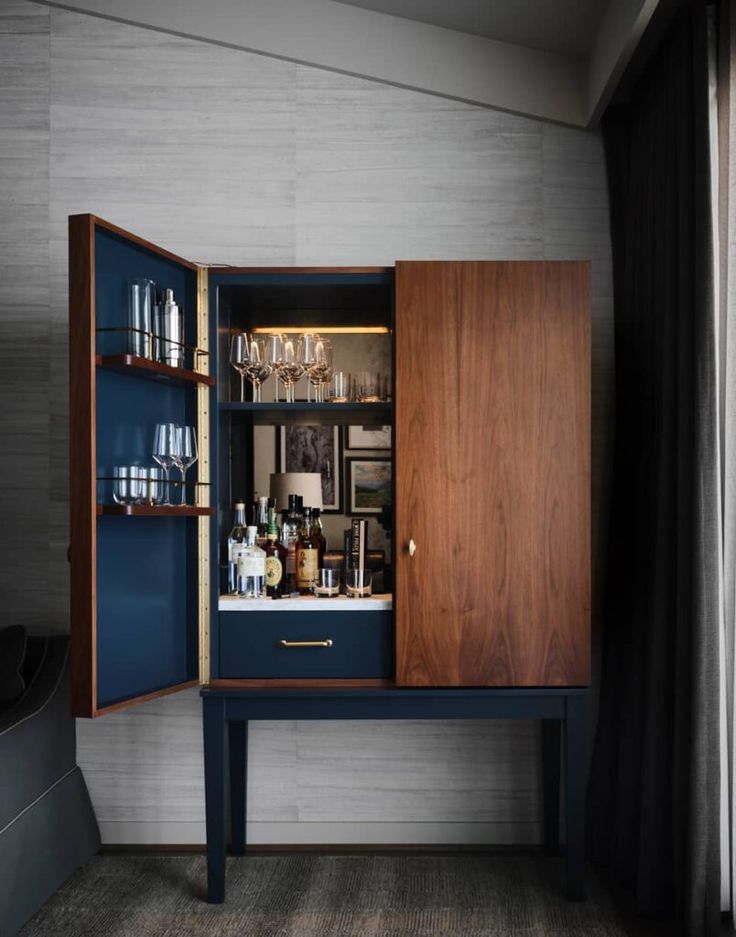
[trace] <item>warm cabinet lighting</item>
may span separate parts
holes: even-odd
[[[390,328],[386,326],[288,326],[277,325],[265,327],[254,327],[251,331],[256,334],[292,333],[297,334],[316,332],[320,334],[390,334]]]

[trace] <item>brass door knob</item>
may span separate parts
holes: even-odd
[[[409,539],[408,552],[410,557],[413,557],[416,551],[416,545],[413,539]]]

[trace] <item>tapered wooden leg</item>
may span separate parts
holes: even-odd
[[[207,847],[208,902],[223,903],[225,895],[226,826],[226,787],[227,781],[225,701],[221,698],[204,696],[203,702],[204,750],[206,817]]]
[[[564,760],[565,782],[566,857],[567,895],[569,900],[576,901],[585,899],[585,875],[584,858],[585,838],[584,833],[585,825],[586,735],[586,700],[584,695],[568,695],[566,699],[565,742]]]
[[[544,835],[544,847],[547,854],[556,855],[559,850],[561,759],[561,719],[543,719],[542,724],[542,756]]]
[[[229,731],[230,796],[231,828],[231,852],[235,855],[242,856],[245,852],[245,848],[247,773],[247,739],[248,725],[246,721],[232,721],[228,723]]]

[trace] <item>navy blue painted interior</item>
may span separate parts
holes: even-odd
[[[187,543],[187,526],[197,523],[195,518],[101,516],[98,520],[98,562],[97,694],[99,707],[197,678],[196,636],[197,632],[196,581],[188,582]]]
[[[281,637],[311,637],[315,622],[314,613],[275,612],[261,613],[262,630],[249,612],[247,630],[237,623],[242,614],[230,612],[213,615],[211,621],[211,674],[213,678],[282,677],[320,677],[390,678],[393,674],[393,612],[330,612],[321,618],[333,627],[342,629],[339,643],[320,661],[319,652],[279,651],[272,640],[272,629],[281,623],[290,630]],[[321,274],[297,273],[230,274],[210,271],[208,281],[209,294],[211,373],[217,374],[217,396],[220,401],[231,401],[234,373],[229,364],[229,335],[231,328],[248,325],[235,308],[243,295],[231,287],[245,289],[266,286],[304,287],[305,306],[309,307],[309,287],[329,286],[349,288],[364,286],[373,288],[386,287],[390,298],[394,279],[393,272],[360,274],[350,273]],[[222,543],[232,523],[231,447],[233,439],[231,413],[215,408],[211,420],[211,446],[216,459],[212,474],[212,503],[217,509],[212,519],[211,536],[211,570],[220,569]],[[217,608],[222,575],[211,575],[211,608]],[[392,304],[388,300],[383,318],[387,326],[392,323]],[[239,419],[252,420],[251,414],[235,413]],[[277,318],[283,324],[285,316],[280,312]],[[366,614],[365,627],[359,623]]]
[[[124,328],[127,324],[126,288],[129,282],[136,278],[148,278],[154,280],[160,288],[172,288],[177,302],[184,307],[185,329],[185,343],[196,345],[196,272],[180,265],[102,228],[97,228],[95,232],[95,306],[96,328]],[[97,332],[97,354],[116,354],[124,352],[127,347],[125,334]]]
[[[219,616],[220,650],[220,677],[230,678],[389,678],[393,671],[392,611],[331,611],[327,612],[301,611],[254,611],[221,612]],[[323,640],[328,638],[333,640],[332,648],[280,648],[278,640]]]
[[[197,570],[196,518],[172,517],[124,517],[103,515],[97,518],[97,701],[99,708],[197,678],[198,669]],[[152,465],[153,428],[157,422],[195,423],[197,391],[192,387],[158,383],[98,368],[96,372],[96,450],[98,479],[111,475],[114,465]],[[163,287],[171,287],[185,310],[187,341],[193,341],[196,333],[196,272],[98,227],[95,234],[96,327],[100,328],[125,326],[125,286],[132,278],[149,277]],[[126,350],[125,336],[98,332],[97,352],[113,354]],[[97,501],[111,503],[112,483],[97,481]],[[189,470],[188,479],[194,481],[197,476],[196,464]],[[172,500],[178,500],[179,488],[172,491]],[[171,478],[181,477],[174,469]]]

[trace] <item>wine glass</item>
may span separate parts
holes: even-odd
[[[164,497],[161,503],[165,505],[170,505],[169,494],[169,473],[171,468],[175,463],[174,459],[179,445],[178,426],[173,423],[162,423],[155,426],[152,456],[154,460],[160,465],[164,473]]]
[[[246,335],[247,359],[245,366],[245,374],[253,387],[253,396],[254,402],[261,402],[261,384],[272,374],[272,366],[268,360],[267,342],[261,338],[250,337]]]
[[[278,333],[268,334],[266,341],[266,360],[270,367],[275,379],[274,401],[279,403],[279,382],[280,373],[283,362],[283,346],[286,336]]]
[[[325,402],[325,387],[328,386],[334,372],[333,363],[333,351],[331,341],[322,338],[319,353],[319,365],[317,371],[319,382],[317,386],[317,393],[319,402]]]
[[[179,505],[185,506],[187,502],[186,495],[186,471],[198,459],[196,432],[194,426],[178,426],[177,431],[177,442],[173,457],[173,462],[182,474],[182,491]]]
[[[230,349],[230,364],[240,375],[241,392],[240,397],[241,402],[244,402],[244,381],[248,360],[248,338],[247,333],[239,332],[232,335]]]
[[[295,402],[295,383],[306,373],[303,361],[304,355],[304,345],[303,336],[296,339],[284,334],[281,344],[281,363],[278,373],[278,377],[285,386],[287,402]]]
[[[302,361],[304,366],[308,382],[307,389],[307,400],[311,401],[311,386],[318,387],[318,381],[313,380],[313,376],[318,365],[319,361],[318,354],[319,356],[318,347],[321,341],[320,336],[315,333],[306,333],[302,335],[303,348]]]

